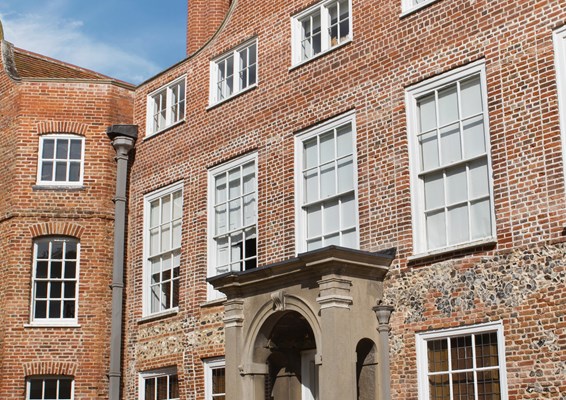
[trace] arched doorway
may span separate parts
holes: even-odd
[[[295,311],[278,312],[270,318],[278,319],[272,324],[267,322],[265,326],[270,332],[263,332],[267,340],[265,346],[268,352],[267,358],[268,372],[265,391],[266,400],[318,400],[318,369],[315,363],[316,343],[313,331],[308,322],[301,314]]]

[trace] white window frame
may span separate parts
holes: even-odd
[[[413,255],[409,258],[418,258],[430,255],[496,242],[496,225],[493,186],[493,178],[487,93],[486,71],[484,61],[480,60],[407,88],[406,93],[407,127],[409,146],[409,162],[411,173],[411,189],[413,236]],[[484,129],[485,157],[487,157],[487,167],[490,205],[491,233],[486,237],[443,247],[431,249],[427,247],[424,198],[424,180],[419,178],[420,168],[420,159],[417,136],[418,128],[418,109],[417,100],[443,87],[479,74],[484,122]],[[453,168],[453,165],[462,164],[479,157],[475,156],[466,160],[463,156],[461,161],[438,167],[438,171]]]
[[[213,400],[217,397],[213,397],[212,388],[212,374],[213,370],[218,369],[225,369],[225,359],[222,357],[216,357],[218,358],[207,359],[203,360],[204,368],[205,395],[205,400]],[[222,394],[215,394],[220,396]]]
[[[258,190],[258,157],[256,151],[239,157],[210,169],[208,175],[208,266],[208,277],[216,276],[217,259],[216,255],[217,245],[214,239],[215,225],[215,211],[214,207],[215,193],[215,177],[230,170],[240,167],[253,161],[255,170],[255,179],[256,185],[255,189],[256,201],[256,217],[255,221],[256,239],[256,268],[258,267],[257,260],[257,245],[259,236],[257,218]],[[222,293],[215,290],[209,282],[207,293],[209,302],[224,297]],[[240,230],[244,230],[243,226]]]
[[[222,103],[238,95],[254,88],[258,86],[259,75],[258,42],[258,38],[254,38],[215,58],[210,62],[209,95],[209,105],[212,106]],[[241,61],[239,56],[240,52],[250,48],[255,45],[255,82],[242,88],[240,84],[239,75],[241,71]],[[219,64],[228,58],[233,56],[233,69],[232,73],[233,83],[233,90],[230,95],[220,99],[217,92]],[[248,69],[249,65],[245,68]]]
[[[83,186],[85,150],[85,139],[83,136],[72,134],[54,133],[40,136],[39,143],[38,161],[37,170],[37,185],[46,186]],[[79,162],[80,166],[79,173],[79,181],[68,181],[69,169],[69,164],[71,161],[69,157],[69,151],[70,147],[68,147],[66,159],[56,159],[57,145],[54,146],[54,154],[53,159],[44,159],[43,156],[44,144],[45,140],[54,140],[56,144],[58,140],[78,140],[81,144],[81,152],[80,159],[72,161],[74,162]],[[66,163],[66,180],[62,181],[55,181],[55,162],[58,160]],[[52,178],[51,180],[42,180],[42,173],[44,160],[53,161]]]
[[[401,0],[402,8],[402,12],[401,16],[403,16],[414,12],[426,6],[440,0],[418,0],[418,4],[415,4],[415,0]]]
[[[427,342],[431,340],[444,339],[455,337],[489,333],[496,333],[498,346],[498,365],[500,380],[501,396],[501,400],[508,400],[505,354],[505,339],[502,321],[496,321],[483,324],[419,333],[416,334],[416,348],[419,400],[428,400],[429,398]],[[473,372],[484,370],[493,370],[497,368],[489,367],[479,368],[475,366],[476,360],[475,353],[476,349],[473,345]],[[452,396],[452,383],[450,388]],[[448,372],[453,372],[450,367]],[[477,382],[475,393],[477,394]],[[469,371],[467,369],[462,371]]]
[[[558,98],[560,124],[562,147],[562,151],[564,183],[566,188],[566,25],[554,31],[553,35],[555,56],[555,64],[557,84]]]
[[[50,236],[48,237],[41,237],[34,240],[33,247],[32,284],[30,312],[30,325],[35,326],[76,326],[78,321],[79,299],[80,267],[80,240],[76,238],[63,236]],[[62,265],[60,278],[50,278],[51,264],[51,256],[47,259],[48,265],[47,274],[46,278],[37,278],[38,248],[38,242],[48,241],[50,249],[53,242],[72,242],[76,243],[75,278],[73,279],[64,278],[65,265]],[[65,318],[62,316],[58,318],[49,318],[49,305],[51,300],[50,293],[51,285],[53,281],[62,283],[61,288],[61,302],[64,302],[64,283],[74,281],[75,285],[74,302],[74,318]],[[47,296],[45,300],[47,301],[46,318],[35,318],[36,300],[36,284],[38,280],[47,282]],[[63,253],[62,264],[67,260]]]
[[[173,307],[155,312],[151,312],[151,268],[150,259],[152,256],[150,253],[150,211],[151,202],[173,194],[178,191],[181,191],[181,210],[183,210],[184,197],[183,182],[181,181],[152,192],[144,196],[144,212],[143,251],[143,318],[152,318],[158,316],[177,313],[179,309],[178,305]],[[181,253],[182,243],[182,238],[179,247],[162,253],[162,254],[178,252]],[[183,230],[183,212],[181,215],[181,238]],[[179,277],[179,291],[180,289],[180,275]],[[173,274],[173,265],[171,271]],[[173,236],[171,230],[171,237]]]
[[[31,392],[31,381],[36,380],[40,380],[44,381],[47,380],[58,380],[56,381],[65,380],[71,380],[71,395],[70,400],[72,400],[75,398],[74,393],[74,388],[75,382],[73,378],[69,376],[59,375],[53,375],[55,376],[47,375],[39,375],[37,376],[30,376],[26,378],[26,400],[30,400]],[[42,398],[45,398],[44,385],[42,383],[43,390]],[[53,400],[51,397],[44,400]],[[57,385],[58,389],[56,390],[59,391],[59,382]],[[56,398],[59,399],[59,393]]]
[[[346,124],[351,124],[353,159],[353,188],[355,211],[356,250],[360,247],[359,225],[358,175],[357,146],[355,110],[348,112],[323,123],[317,125],[299,133],[295,137],[295,204],[296,254],[302,253],[307,251],[307,212],[303,206],[304,191],[302,170],[303,168],[303,142]],[[339,198],[344,196],[346,192],[319,200],[319,202],[326,202],[333,198]]]
[[[294,67],[308,62],[321,56],[334,49],[345,45],[353,40],[353,23],[352,0],[348,0],[349,14],[349,31],[348,38],[332,46],[330,34],[328,30],[330,25],[330,18],[328,8],[339,0],[330,0],[321,2],[291,17],[292,43],[292,66]],[[320,13],[321,25],[321,51],[303,60],[301,50],[302,30],[301,21],[307,17],[316,13]]]
[[[186,75],[182,76],[152,92],[147,95],[146,108],[146,138],[152,136],[180,123],[184,122],[186,118],[186,98],[187,94],[186,85]],[[164,125],[155,129],[154,126],[154,116],[156,112],[155,98],[165,91],[165,120]],[[182,103],[182,106],[177,108],[177,112],[178,116],[174,116],[172,111],[173,93],[173,89],[179,86],[183,88],[183,97],[174,104],[177,105]]]
[[[148,379],[153,379],[163,377],[168,377],[168,384],[171,376],[177,376],[178,386],[179,384],[177,368],[175,367],[168,367],[159,369],[147,371],[139,373],[139,400],[145,400],[145,381]],[[176,398],[170,399],[168,400],[179,400],[180,397]],[[179,396],[180,394],[180,386],[179,388]]]

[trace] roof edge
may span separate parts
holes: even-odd
[[[7,75],[13,80],[17,81],[21,81],[21,79],[16,68],[14,57],[14,48],[13,44],[3,39],[1,39],[0,51],[1,53],[3,68]]]

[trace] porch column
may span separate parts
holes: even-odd
[[[391,378],[389,352],[389,334],[390,330],[389,321],[394,308],[392,306],[384,305],[378,305],[372,308],[375,312],[379,324],[377,329],[379,333],[380,342],[379,345],[379,372],[380,380],[379,384],[380,392],[380,400],[391,400]]]
[[[225,354],[226,386],[226,400],[241,400],[245,398],[243,384],[243,379],[240,372],[241,354],[244,343],[243,332],[243,326],[244,318],[243,314],[244,302],[241,298],[226,301],[225,306],[225,315],[224,319],[225,327]]]
[[[337,275],[324,276],[319,282],[320,294],[316,301],[320,304],[320,313],[321,329],[323,333],[321,343],[321,349],[317,349],[318,354],[321,355],[321,361],[319,377],[319,400],[356,400],[356,370],[355,347],[352,342],[351,327],[352,312],[349,307],[353,304],[350,292],[351,282]]]

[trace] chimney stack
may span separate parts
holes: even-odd
[[[203,46],[212,36],[218,29],[225,18],[231,4],[232,0],[188,0],[187,37],[187,56],[191,55]]]

